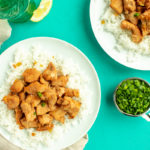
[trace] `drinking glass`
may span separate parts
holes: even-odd
[[[29,20],[32,16],[33,15],[33,11],[36,9],[36,5],[34,1],[35,0],[0,0],[0,19],[6,19],[12,22],[25,22]]]

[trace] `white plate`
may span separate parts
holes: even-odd
[[[96,38],[98,42],[107,54],[115,60],[121,64],[131,68],[142,70],[150,70],[150,56],[146,56],[140,55],[137,54],[137,59],[136,57],[135,61],[131,62],[127,60],[128,54],[128,52],[124,49],[123,48],[118,51],[115,48],[115,44],[116,46],[117,42],[115,38],[112,34],[107,32],[103,30],[102,26],[100,23],[100,18],[104,12],[106,4],[104,1],[105,0],[91,0],[90,7],[90,16],[92,28]],[[133,56],[134,58],[134,53]]]
[[[99,109],[100,105],[101,93],[99,80],[96,72],[93,66],[88,59],[80,50],[68,43],[64,41],[53,38],[45,37],[39,37],[37,38],[33,38],[22,41],[18,43],[17,43],[9,48],[4,52],[0,56],[0,66],[1,70],[0,75],[0,85],[5,78],[5,74],[7,70],[10,60],[12,60],[13,56],[14,53],[17,48],[22,47],[28,51],[32,45],[38,45],[41,47],[43,47],[43,51],[47,51],[52,50],[57,54],[61,54],[62,57],[67,59],[68,57],[73,59],[73,61],[79,65],[90,78],[91,79],[89,85],[90,90],[93,92],[93,98],[91,99],[92,103],[91,110],[92,108],[91,115],[87,118],[79,125],[78,125],[71,130],[72,131],[63,135],[63,139],[58,137],[55,146],[53,150],[61,149],[67,147],[71,145],[77,141],[86,134],[93,124],[97,116]],[[1,127],[0,129],[0,133],[8,140],[12,143],[20,147],[21,147],[21,143],[19,143],[16,139],[12,139],[10,135],[5,132]],[[48,146],[45,150],[49,150]]]

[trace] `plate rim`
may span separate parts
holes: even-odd
[[[97,82],[99,94],[98,92],[98,108],[95,113],[95,116],[92,117],[95,118],[91,122],[88,126],[88,127],[79,137],[74,140],[74,143],[71,143],[67,145],[64,145],[66,146],[61,148],[65,148],[69,146],[70,146],[75,143],[83,137],[92,127],[98,116],[100,110],[101,102],[101,84],[96,70],[93,64],[92,63],[84,53],[78,48],[72,44],[68,42],[61,39],[56,38],[54,37],[42,36],[38,37],[40,36],[36,37],[27,38],[23,40],[17,42],[10,46],[6,49],[0,54],[0,58],[7,53],[8,53],[8,51],[19,44],[24,42],[25,41],[32,40],[43,39],[56,40],[56,41],[69,46],[71,47],[84,58],[89,65],[93,72]],[[18,148],[22,148],[16,143],[11,143],[10,139],[6,136],[5,136],[2,134],[1,133],[2,137],[4,137],[9,142],[14,145],[20,147]]]
[[[106,54],[112,59],[116,62],[128,68],[136,70],[145,71],[150,71],[150,69],[146,69],[138,67],[133,67],[125,63],[120,61],[113,57],[114,56],[110,54],[107,47],[106,48],[104,44],[101,44],[103,43],[99,40],[97,30],[95,29],[94,24],[92,20],[93,16],[92,18],[92,12],[93,6],[92,8],[93,3],[96,3],[94,2],[98,0],[90,0],[90,5],[89,10],[90,8],[89,14],[90,18],[90,22],[92,30],[96,39],[96,40]]]

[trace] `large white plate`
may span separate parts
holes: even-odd
[[[98,42],[107,54],[115,60],[121,64],[126,66],[132,68],[140,70],[150,70],[150,56],[137,55],[138,57],[134,60],[136,61],[131,62],[127,60],[128,54],[127,50],[123,49],[123,48],[118,51],[115,48],[115,44],[116,46],[117,42],[115,38],[112,34],[107,32],[103,30],[101,25],[100,24],[100,18],[105,10],[106,2],[103,1],[105,0],[91,0],[90,7],[90,16],[92,28],[96,38]],[[134,58],[134,55],[133,56]]]
[[[23,48],[27,50],[25,52],[29,50],[32,45],[40,45],[40,47],[43,47],[43,51],[47,51],[52,50],[57,54],[61,54],[62,58],[66,59],[68,58],[72,58],[74,62],[78,64],[90,78],[91,79],[89,85],[90,90],[93,92],[93,98],[91,99],[92,103],[91,109],[91,115],[87,118],[79,125],[73,128],[70,132],[63,135],[63,139],[58,137],[56,143],[54,148],[53,146],[53,150],[61,149],[73,144],[74,143],[87,133],[93,124],[97,116],[99,109],[100,105],[101,93],[99,80],[96,72],[94,68],[88,59],[80,50],[68,43],[54,38],[44,37],[39,37],[37,38],[33,38],[22,41],[18,43],[17,43],[9,48],[4,52],[0,56],[0,69],[1,67],[0,76],[0,85],[5,78],[5,74],[8,68],[9,61],[13,59],[13,55],[16,49],[20,47],[25,47]],[[21,143],[15,139],[12,139],[8,132],[7,134],[1,127],[0,129],[0,133],[8,140],[12,143],[20,147],[21,147]],[[44,148],[45,150],[49,150],[48,146],[47,148]]]

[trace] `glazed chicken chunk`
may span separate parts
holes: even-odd
[[[58,97],[62,97],[65,93],[65,88],[63,87],[56,87],[56,93]]]
[[[42,75],[40,75],[40,83],[46,85],[48,87],[49,86],[49,82],[44,79]]]
[[[146,0],[136,0],[137,5],[140,6],[144,7],[146,2]]]
[[[5,96],[3,99],[4,103],[6,104],[9,109],[14,109],[18,107],[20,102],[19,97],[16,95],[7,95],[9,96]]]
[[[63,110],[65,109],[59,108],[57,107],[54,111],[50,112],[50,114],[53,118],[54,116],[54,119],[62,123],[64,123],[65,119],[66,111]]]
[[[49,88],[49,89],[46,90],[43,94],[43,99],[46,100],[51,111],[55,108],[55,105],[57,101],[57,97],[56,92],[55,90]]]
[[[24,81],[29,83],[37,81],[39,78],[41,73],[37,70],[33,68],[31,69],[24,70],[26,71],[23,73]]]
[[[37,120],[32,121],[28,121],[24,118],[22,119],[21,120],[21,124],[22,124],[24,128],[34,128],[38,127],[38,123]]]
[[[150,9],[146,11],[145,11],[140,17],[142,24],[142,26],[141,27],[143,36],[150,34]]]
[[[130,30],[132,33],[132,41],[136,43],[138,43],[142,41],[142,36],[140,31],[138,27],[135,25],[129,22],[124,20],[123,22],[122,20],[121,27],[123,29]]]
[[[18,95],[20,99],[20,101],[24,101],[26,97],[24,90],[22,93],[21,91]]]
[[[53,117],[48,114],[44,114],[44,115],[38,117],[38,119],[41,125],[51,124],[53,120]]]
[[[49,125],[40,126],[35,130],[39,131],[50,131],[51,132],[54,126],[53,124],[47,124]]]
[[[15,110],[15,116],[17,124],[21,125],[19,124],[21,124],[20,121],[21,117],[22,119],[23,114],[21,108],[17,107]]]
[[[19,79],[15,80],[13,84],[10,89],[12,93],[13,92],[14,93],[18,93],[22,91],[24,87],[24,82],[21,80],[17,80]]]
[[[21,105],[22,110],[25,115],[27,121],[34,121],[36,119],[35,110],[36,109],[32,108],[30,104],[26,102],[22,102]]]
[[[32,83],[26,87],[25,88],[25,92],[27,92],[29,94],[37,95],[38,92],[42,93],[46,90],[47,86],[44,85],[39,83],[39,81],[38,83],[37,81]]]
[[[136,4],[135,0],[123,0],[124,8],[124,13],[127,14],[132,13],[130,12],[136,11]]]
[[[26,102],[30,104],[31,104],[32,107],[37,107],[37,106],[41,101],[39,97],[35,95],[28,95],[26,99]]]
[[[133,24],[136,25],[138,24],[138,19],[139,21],[138,17],[135,17],[135,14],[139,12],[134,12],[136,11],[130,13],[126,15],[125,16],[126,20],[127,20]]]
[[[61,75],[62,76],[58,76],[57,80],[53,80],[52,82],[52,86],[54,86],[58,87],[58,86],[62,87],[66,87],[68,80],[68,75],[65,76]]]
[[[57,71],[54,65],[52,64],[54,63],[50,63],[47,68],[43,73],[43,78],[48,81],[52,81],[57,79]]]
[[[43,102],[37,106],[36,110],[36,114],[39,115],[43,115],[50,111],[50,109],[46,103]]]
[[[69,76],[67,75],[64,76],[60,70],[56,70],[56,68],[52,62],[50,62],[50,63],[43,73],[41,73],[37,70],[33,68],[26,69],[23,74],[23,79],[17,79],[13,84],[10,89],[11,93],[3,98],[4,103],[6,104],[8,108],[14,110],[16,122],[19,126],[20,129],[34,128],[38,131],[50,131],[52,130],[54,126],[53,122],[54,120],[59,122],[63,124],[67,116],[70,119],[74,118],[79,112],[80,107],[81,103],[75,100],[72,99],[79,98],[79,90],[77,89],[71,89],[67,87],[67,83],[69,79]]]
[[[72,97],[79,97],[79,90],[78,89],[74,89],[66,88],[65,91],[65,96]]]
[[[123,4],[122,0],[111,0],[111,2],[110,6],[116,13],[121,14],[123,11]]]
[[[147,10],[150,9],[150,0],[146,0],[145,5],[145,6]]]
[[[81,103],[77,101],[74,100],[70,97],[65,96],[64,98],[59,100],[58,103],[59,104],[61,104],[63,109],[64,110],[69,114],[70,118],[75,118],[78,113],[80,109]]]

